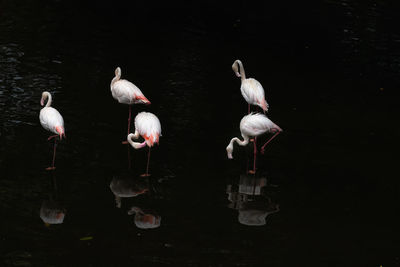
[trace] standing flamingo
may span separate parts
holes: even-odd
[[[63,118],[61,115],[55,108],[51,107],[52,97],[50,93],[45,90],[42,94],[41,103],[42,107],[46,99],[48,99],[45,107],[41,109],[39,117],[42,127],[47,130],[56,134],[57,135],[49,136],[48,140],[54,139],[54,145],[52,165],[51,167],[46,168],[46,170],[54,170],[55,168],[54,164],[55,164],[56,149],[57,143],[56,143],[58,135],[61,141],[63,136],[65,139],[64,122]]]
[[[268,111],[269,106],[265,99],[265,95],[264,90],[261,84],[256,80],[252,78],[246,78],[244,68],[242,62],[239,60],[235,60],[232,66],[232,68],[235,73],[237,77],[241,77],[241,91],[242,95],[248,104],[248,113],[250,113],[250,105],[257,105],[263,109],[264,113]],[[239,71],[239,67],[240,69],[240,74]]]
[[[127,140],[131,145],[134,149],[139,149],[147,145],[149,147],[148,156],[147,162],[146,173],[141,176],[149,176],[148,169],[149,171],[150,150],[153,145],[159,142],[159,138],[161,135],[161,125],[159,120],[154,114],[147,112],[140,112],[135,118],[134,125],[135,123],[135,134],[130,133],[127,137]],[[143,137],[145,141],[143,143],[133,142],[132,139],[138,139],[139,135]]]
[[[229,144],[226,148],[228,158],[232,159],[233,146],[234,142],[238,143],[241,146],[246,146],[249,142],[249,137],[252,136],[256,137],[265,133],[275,133],[266,143],[262,148],[262,154],[266,145],[278,134],[283,130],[280,127],[274,123],[264,115],[260,113],[252,113],[243,117],[240,123],[240,128],[241,134],[244,140],[242,141],[236,137],[232,138]],[[256,143],[254,141],[254,157],[253,170],[248,173],[255,174],[256,170],[256,155],[257,151],[256,147]]]
[[[130,133],[131,115],[131,104],[152,104],[143,94],[139,88],[132,83],[127,80],[121,79],[121,68],[117,67],[115,70],[115,77],[112,79],[110,87],[113,98],[117,100],[120,103],[129,105],[128,128],[128,134]],[[122,144],[128,144],[125,140]]]

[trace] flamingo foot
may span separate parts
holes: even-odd
[[[250,142],[254,142],[254,138],[252,138],[251,137]]]
[[[48,167],[44,170],[51,171],[52,171],[56,169],[56,167],[52,166],[54,167]]]
[[[151,174],[145,173],[146,174],[142,174],[139,176],[143,177],[147,177],[151,176]]]
[[[122,144],[128,144],[128,141],[122,141]]]
[[[255,174],[255,171],[253,170],[249,170],[248,173],[251,174]]]

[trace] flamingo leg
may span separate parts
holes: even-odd
[[[151,147],[149,146],[148,156],[147,161],[146,173],[141,175],[143,177],[147,177],[151,175],[148,173],[149,171],[149,167],[150,157]]]
[[[131,105],[129,105],[129,109],[128,124],[128,129],[127,134],[131,133],[130,132],[131,117]]]
[[[263,145],[261,149],[261,153],[264,154],[265,151],[264,151],[267,144],[281,132],[282,131],[279,131],[277,132]]]
[[[256,156],[257,152],[256,143],[256,136],[254,139],[254,155],[253,166],[253,170],[248,171],[248,173],[253,174],[257,173],[256,172]]]
[[[55,165],[54,167],[55,163],[56,153],[57,141],[56,143],[57,139],[55,137],[54,139],[54,143],[53,154],[52,165],[51,167],[47,167],[46,170],[55,170]]]
[[[59,136],[60,135],[54,135],[50,136],[47,140],[52,140],[50,139],[55,138]]]
[[[127,130],[127,134],[128,136],[130,132],[131,118],[131,105],[129,105],[129,109],[128,122]],[[122,141],[122,144],[127,144],[129,143],[125,140],[126,141]]]

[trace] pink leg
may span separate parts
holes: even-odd
[[[50,136],[47,140],[52,140],[50,139],[55,138],[59,136],[60,135],[54,135]]]
[[[149,165],[150,157],[151,148],[149,145],[148,157],[147,162],[146,173],[141,175],[143,177],[147,177],[151,175],[148,173],[149,169]]]
[[[248,106],[248,114],[250,114],[251,108],[249,103]],[[250,138],[250,142],[253,142],[255,140],[252,138]]]
[[[265,151],[264,150],[267,144],[281,132],[282,131],[279,131],[277,132],[263,145],[261,149],[261,153],[264,154]]]
[[[127,135],[129,135],[130,131],[131,117],[131,105],[129,105],[129,109],[128,124],[128,128]]]
[[[253,165],[253,170],[248,171],[248,173],[253,174],[257,173],[256,172],[256,156],[257,152],[256,143],[256,136],[254,139],[254,155],[253,160],[254,158]]]
[[[130,132],[131,118],[131,105],[129,105],[129,110],[128,121],[127,134],[128,136]],[[126,141],[122,141],[122,144],[127,144],[129,143],[125,140]]]
[[[55,165],[56,149],[57,144],[56,141],[58,139],[54,138],[54,144],[53,155],[52,166],[45,169],[48,170],[55,170],[55,166],[53,165]]]

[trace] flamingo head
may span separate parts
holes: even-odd
[[[232,67],[232,69],[237,77],[241,77],[240,73],[239,72],[237,60],[238,61],[237,59],[233,64]]]
[[[45,102],[48,97],[48,96],[47,92],[43,92],[42,95],[40,103],[42,107],[43,105],[44,107]]]
[[[131,139],[136,139],[135,135],[131,133],[127,136],[127,138],[128,144],[129,142],[134,149],[138,149],[142,148],[146,146],[146,142],[140,143],[131,141],[133,140]]]
[[[226,148],[227,154],[228,159],[233,159],[232,152],[233,154],[233,144],[229,144]]]
[[[121,68],[119,67],[118,66],[115,70],[115,75],[116,77],[120,77],[121,75]]]

